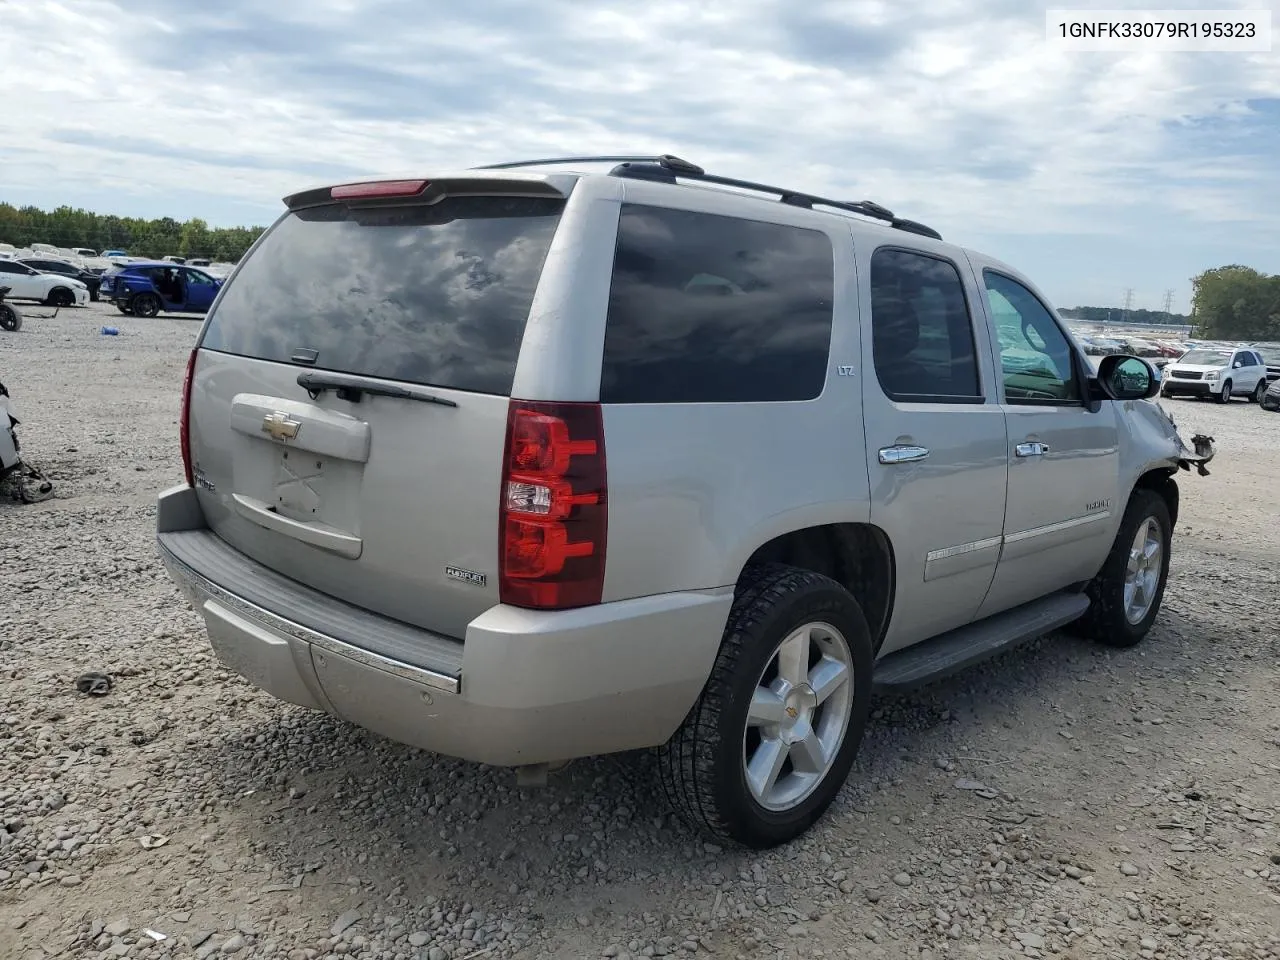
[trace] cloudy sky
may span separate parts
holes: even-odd
[[[270,222],[286,192],[322,180],[568,153],[677,153],[718,172],[852,198],[870,198],[1028,271],[1060,306],[1119,303],[1132,287],[1134,306],[1158,309],[1171,288],[1176,309],[1186,309],[1190,276],[1210,266],[1237,262],[1280,273],[1280,44],[1270,53],[1077,53],[1045,43],[1045,4],[1020,0],[900,0],[680,0],[207,0],[0,0],[4,53],[0,94],[0,200],[51,207],[65,203],[123,215],[202,217],[215,225]],[[1235,7],[1231,0],[1184,4],[1161,0],[1160,8]],[[1053,4],[1077,8],[1132,6],[1113,0]],[[1280,26],[1280,1],[1246,4],[1268,9]]]

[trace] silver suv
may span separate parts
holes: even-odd
[[[672,805],[711,834],[761,848],[794,838],[823,814],[852,766],[875,689],[905,689],[1067,624],[1112,645],[1129,646],[1146,635],[1161,604],[1179,498],[1174,473],[1213,456],[1207,439],[1189,449],[1152,398],[1159,384],[1146,360],[1109,355],[1095,373],[1042,295],[1019,273],[870,202],[842,202],[712,175],[675,157],[537,161],[416,178],[344,184],[297,193],[223,288],[200,333],[183,388],[182,446],[188,484],[161,495],[157,534],[164,562],[205,619],[211,643],[224,662],[267,692],[432,751],[519,770],[530,783],[570,758],[653,747]]]

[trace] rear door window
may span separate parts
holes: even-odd
[[[983,402],[972,322],[960,274],[954,263],[925,253],[897,248],[880,248],[872,255],[870,273],[874,367],[884,395],[899,402]]]
[[[834,254],[830,239],[821,231],[718,215],[624,204],[620,217],[604,347],[600,397],[602,403],[694,403],[809,400],[818,397],[825,384],[833,314]]]
[[[530,306],[565,201],[558,198],[448,197],[436,203],[385,207],[330,205],[292,212],[279,221],[243,263],[212,314],[201,345],[208,349],[285,364],[297,353],[316,354],[315,368],[488,394],[509,395]]]

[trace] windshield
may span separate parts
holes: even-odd
[[[1179,359],[1180,363],[1212,366],[1228,364],[1231,355],[1229,351],[1206,350],[1191,350]]]

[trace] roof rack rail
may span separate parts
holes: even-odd
[[[898,217],[890,210],[872,201],[840,201],[789,189],[707,173],[704,168],[672,155],[655,156],[588,156],[549,158],[506,162],[472,168],[485,170],[572,163],[615,163],[610,175],[618,177],[659,181],[673,184],[681,179],[776,195],[780,202],[809,209],[821,206],[854,213],[882,221],[897,229],[938,240],[943,239],[939,232],[919,222]]]
[[[561,157],[519,161],[512,161],[480,166],[472,169],[511,169],[529,166],[536,166],[569,163],[646,163],[656,165],[671,172],[686,176],[700,176],[706,174],[703,168],[677,157],[670,155],[658,156],[587,156]]]
[[[686,172],[674,167],[649,160],[624,160],[610,172],[614,176],[672,182],[681,179],[776,195],[781,202],[810,209],[819,206],[851,212],[886,222],[894,228],[939,240],[943,237],[935,230],[919,222],[897,217],[892,211],[873,201],[841,201],[780,187],[701,172]]]

